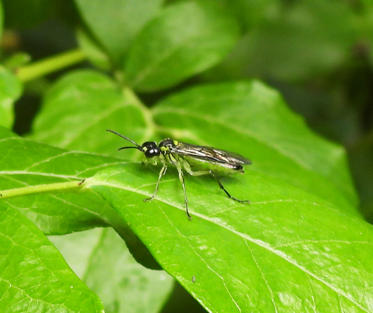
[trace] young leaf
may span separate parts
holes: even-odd
[[[232,48],[238,38],[238,26],[234,19],[214,2],[204,1],[177,3],[164,9],[161,14],[148,23],[137,37],[131,47],[124,69],[125,77],[130,85],[141,91],[151,91],[163,89],[174,85],[218,63]]]
[[[3,67],[0,66],[0,126],[4,126],[9,128],[12,126],[14,119],[14,109],[13,105],[20,95],[21,95],[22,89],[21,83],[19,81],[13,74]]]
[[[158,312],[166,300],[173,286],[173,280],[163,271],[156,271],[145,268],[135,261],[127,249],[122,239],[112,230],[112,229],[109,228],[105,229],[98,229],[61,236],[54,236],[52,240],[56,245],[74,270],[77,263],[79,275],[91,290],[96,292],[102,301],[107,312],[128,313],[136,312],[153,313]],[[84,257],[81,254],[82,248],[86,250],[87,245],[89,249]],[[84,259],[87,264],[81,264]]]
[[[103,312],[103,307],[97,296],[85,286],[71,270],[57,250],[34,225],[17,211],[0,203],[0,305],[2,313],[47,312],[57,312],[82,313]]]
[[[97,0],[75,0],[79,10],[83,18],[92,32],[100,43],[104,46],[116,65],[122,66],[123,58],[133,39],[146,22],[154,16],[162,5],[163,0],[144,0],[140,1],[134,0],[108,0],[104,2]]]
[[[100,153],[119,155],[116,148],[123,146],[123,140],[116,136],[106,133],[105,129],[126,130],[126,134],[135,140],[141,142],[148,133],[143,130],[148,127],[146,117],[136,101],[119,89],[117,85],[105,75],[92,71],[78,71],[69,74],[60,79],[46,94],[41,112],[37,117],[34,124],[32,138],[52,145],[70,149],[82,150]]]

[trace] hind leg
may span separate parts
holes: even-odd
[[[235,201],[242,203],[250,203],[250,201],[248,200],[244,200],[238,199],[232,196],[225,188],[219,179],[215,174],[214,172],[210,170],[209,172],[214,179],[215,179],[219,186],[225,193],[229,198]]]

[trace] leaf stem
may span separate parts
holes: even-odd
[[[48,74],[62,69],[80,62],[86,59],[86,55],[79,49],[75,49],[70,51],[59,54],[33,63],[20,68],[16,72],[17,77],[23,82],[26,82],[31,80]]]
[[[44,192],[64,190],[68,189],[81,188],[84,182],[84,180],[79,180],[81,181],[72,181],[57,183],[45,184],[16,188],[4,190],[0,190],[0,199],[8,198],[12,197],[21,196],[29,194],[40,193]]]

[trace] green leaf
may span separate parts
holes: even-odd
[[[142,312],[147,313],[158,312],[166,300],[172,288],[172,279],[163,271],[157,271],[146,269],[135,261],[126,248],[122,239],[112,230],[109,228],[104,230],[97,229],[64,236],[54,236],[52,240],[63,254],[71,266],[75,269],[75,264],[78,266],[77,271],[80,277],[85,281],[89,288],[97,293],[103,302],[107,312],[124,312],[128,313],[135,312]]]
[[[253,29],[236,47],[232,54],[222,66],[228,67],[227,75],[231,75],[232,69],[236,68],[241,77],[269,77],[274,79],[295,82],[313,78],[326,74],[338,68],[351,56],[351,50],[357,39],[356,20],[347,4],[342,1],[331,1],[315,0],[313,1],[296,1],[285,4],[281,1],[277,10],[272,10],[260,24],[257,28]]]
[[[162,191],[152,205],[141,200],[152,193],[151,187],[142,187],[143,181],[140,176],[140,171],[129,165],[106,170],[90,180],[91,188],[102,194],[118,211],[123,218],[147,246],[163,268],[172,275],[211,312],[249,312],[255,310],[262,312],[296,312],[315,309],[321,312],[371,312],[373,296],[365,291],[372,289],[373,273],[369,265],[372,257],[373,232],[371,226],[360,219],[344,213],[332,205],[314,198],[267,175],[254,172],[239,179],[238,183],[229,185],[230,191],[240,197],[244,196],[244,190],[250,190],[251,206],[235,204],[223,195],[212,182],[200,179],[187,179],[187,187],[192,215],[191,223],[185,216],[181,190],[175,191],[176,178],[169,178],[160,187]]]
[[[118,219],[118,215],[100,195],[84,187],[83,180],[91,176],[100,169],[117,164],[123,164],[121,160],[90,153],[63,150],[21,138],[16,136],[9,131],[0,127],[0,151],[8,151],[0,157],[0,186],[2,197],[1,201],[10,207],[18,210],[29,218],[46,234],[64,234],[100,226],[111,225],[121,234],[136,259],[143,264],[152,268],[159,268],[142,244],[134,235],[127,225]],[[3,194],[9,194],[9,188],[13,193],[13,197],[7,197]],[[71,187],[71,189],[64,188],[64,186]]]
[[[78,276],[79,278],[83,280],[84,275],[90,263],[90,257],[95,249],[99,244],[100,240],[103,230],[103,228],[93,228],[93,229],[82,231],[64,235],[52,236],[48,236],[48,239],[55,245],[71,268]]]
[[[157,13],[164,0],[144,0],[140,1],[134,0],[108,0],[104,2],[97,0],[75,0],[82,16],[89,28],[98,40],[104,47],[117,65],[122,65],[123,58],[133,39],[145,24],[149,20]]]
[[[357,215],[355,195],[348,172],[343,149],[312,134],[300,119],[289,111],[277,93],[257,82],[247,83],[229,83],[191,89],[169,98],[156,105],[153,112],[157,123],[167,125],[174,133],[185,134],[202,144],[208,144],[240,153],[254,160],[244,176],[223,180],[226,187],[235,197],[251,199],[251,205],[238,204],[227,198],[212,179],[205,177],[186,177],[186,186],[192,218],[189,222],[184,213],[183,194],[174,170],[161,182],[159,194],[152,203],[141,201],[152,194],[157,176],[156,171],[145,171],[141,166],[130,163],[103,170],[88,181],[86,185],[104,196],[146,245],[162,267],[175,277],[210,312],[248,312],[256,310],[262,312],[294,312],[315,310],[325,312],[368,312],[372,310],[373,296],[365,291],[373,287],[373,272],[369,264],[372,257],[373,229]],[[153,184],[149,183],[153,176]]]
[[[247,31],[252,29],[255,26],[260,23],[269,10],[274,8],[273,7],[280,1],[276,0],[237,0],[233,1],[225,0],[223,2],[225,9],[231,11],[237,18],[240,22],[242,26],[243,30]]]
[[[13,74],[3,67],[0,66],[0,126],[4,126],[9,128],[13,125],[14,117],[14,102],[18,99],[22,92],[22,88],[21,84],[17,78]]]
[[[80,194],[85,196],[88,190],[106,200],[107,208],[101,208],[98,216],[112,216],[107,222],[131,228],[144,243],[164,269],[177,279],[210,312],[248,312],[256,310],[261,312],[306,311],[338,312],[343,311],[369,312],[373,310],[371,294],[365,291],[373,288],[373,272],[369,263],[372,257],[373,230],[358,214],[356,197],[347,168],[345,152],[341,147],[326,141],[311,132],[300,118],[289,111],[278,93],[256,81],[210,85],[187,90],[171,97],[154,106],[151,114],[156,124],[152,131],[157,130],[176,138],[237,152],[251,159],[253,163],[241,176],[223,178],[223,184],[235,197],[252,200],[250,205],[238,204],[227,198],[210,177],[186,177],[186,186],[192,218],[189,222],[184,213],[183,195],[175,170],[170,169],[160,185],[160,190],[154,202],[141,201],[153,193],[159,169],[131,162],[114,165],[102,156],[103,170],[97,173],[98,165],[81,175],[75,173],[77,167],[84,167],[85,154],[78,154],[83,166],[74,165],[77,161],[67,156],[45,162],[42,146],[25,140],[13,151],[9,145],[0,146],[1,151],[9,151],[0,161],[0,168],[6,167],[0,174],[17,179],[16,173],[22,173],[38,158],[43,162],[30,170],[45,173],[43,179],[51,173],[75,174],[74,179],[87,178]],[[94,86],[105,91],[107,81],[103,79]],[[3,179],[0,184],[8,183],[14,186],[15,182]],[[24,201],[32,195],[18,199]],[[83,219],[79,225],[86,225]]]
[[[198,1],[196,2],[187,2],[175,4],[164,9],[161,14],[148,23],[135,40],[130,50],[124,69],[125,77],[131,86],[140,91],[153,91],[163,89],[174,85],[217,64],[233,48],[238,36],[238,27],[236,22],[232,17],[213,2],[207,1]]]
[[[33,138],[39,141],[64,148],[89,151],[107,154],[120,155],[116,149],[123,145],[123,140],[116,136],[104,132],[108,128],[120,131],[126,128],[126,134],[138,142],[144,140],[144,130],[147,126],[146,116],[143,110],[131,96],[122,91],[110,78],[93,71],[77,71],[69,74],[60,79],[47,93],[44,99],[41,112],[36,118],[33,128]],[[146,131],[146,136],[151,135]]]
[[[307,128],[303,120],[288,109],[282,98],[278,93],[259,82],[250,82],[224,83],[194,88],[170,97],[154,107],[153,113],[156,123],[172,129],[179,129],[179,134],[184,130],[192,134],[189,138],[195,138],[196,143],[215,146],[240,153],[252,160],[254,165],[248,169],[250,173],[254,171],[268,175],[308,192],[329,202],[338,204],[340,208],[356,213],[355,209],[350,209],[357,206],[357,199],[348,170],[345,152],[342,147],[322,139]],[[249,182],[247,186],[253,185]]]
[[[8,151],[0,156],[0,183],[1,189],[18,188],[37,185],[78,181],[90,176],[99,169],[112,164],[118,164],[120,160],[82,152],[68,151],[23,139],[14,135],[0,127],[0,151]],[[5,199],[1,200],[13,209],[17,209],[38,225],[43,232],[49,234],[61,234],[85,229],[106,224],[106,213],[110,213],[110,207],[100,196],[93,192],[87,191],[83,194],[79,192],[63,191],[44,193]]]
[[[3,313],[46,312],[82,312],[103,312],[103,307],[98,297],[83,284],[74,274],[67,265],[62,257],[56,249],[32,223],[15,210],[5,206],[0,202],[0,295],[0,306]]]
[[[13,54],[4,60],[3,64],[8,70],[17,71],[18,68],[25,65],[31,61],[31,56],[28,54],[24,52],[19,52]]]

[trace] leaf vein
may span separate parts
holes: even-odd
[[[275,312],[278,313],[277,306],[275,301],[274,294],[266,278],[264,273],[260,267],[252,251],[251,247],[248,246],[247,240],[243,240],[252,257],[253,261],[263,280],[269,293]]]

